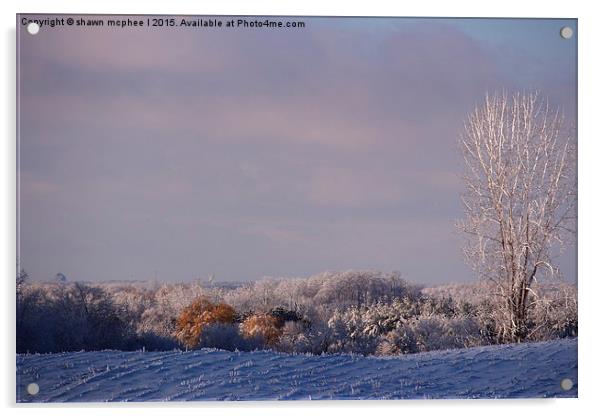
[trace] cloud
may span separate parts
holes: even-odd
[[[308,142],[346,148],[364,148],[393,140],[397,134],[405,134],[405,140],[414,140],[416,129],[433,123],[433,119],[442,115],[458,116],[474,96],[500,80],[493,63],[486,52],[461,32],[431,22],[426,30],[417,31],[402,27],[390,33],[375,44],[365,41],[363,33],[345,32],[345,43],[319,41],[337,36],[338,31],[320,27],[316,33],[288,32],[279,37],[244,32],[232,33],[215,32],[198,37],[176,31],[162,35],[154,31],[85,31],[76,43],[71,32],[51,31],[41,44],[24,45],[23,64],[24,85],[22,99],[41,118],[54,124],[79,123],[101,127],[109,123],[168,131],[187,131],[219,140],[279,140]],[[44,72],[28,62],[34,60],[44,62]],[[451,100],[457,101],[452,108],[447,103]]]
[[[30,275],[42,277],[61,271],[75,278],[146,278],[156,269],[169,270],[174,281],[213,271],[236,280],[266,274],[306,275],[324,268],[363,268],[402,269],[421,279],[436,281],[448,270],[456,277],[466,272],[453,234],[453,222],[461,213],[459,200],[461,161],[454,147],[464,119],[488,90],[521,86],[526,76],[557,79],[560,96],[575,88],[561,76],[546,73],[537,65],[500,65],[500,59],[530,59],[528,55],[506,54],[450,22],[436,19],[308,19],[308,29],[293,31],[82,30],[60,29],[20,38],[21,255]],[[428,252],[437,251],[437,262]]]

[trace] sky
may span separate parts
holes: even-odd
[[[19,261],[33,280],[51,280],[59,271],[72,280],[141,280],[188,281],[214,274],[216,281],[246,281],[265,277],[303,277],[327,270],[372,269],[400,272],[407,280],[427,285],[476,279],[462,258],[462,237],[454,223],[463,217],[461,202],[463,164],[457,146],[464,119],[490,91],[539,91],[563,110],[569,124],[576,120],[576,36],[569,40],[559,37],[560,27],[571,26],[576,34],[576,20],[490,19],[290,18],[307,24],[301,29],[98,28],[44,27],[34,36],[18,28]],[[573,246],[558,261],[566,279],[576,278],[576,251]]]

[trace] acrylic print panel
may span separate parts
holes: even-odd
[[[577,397],[576,150],[576,19],[499,19],[70,15],[17,15],[18,109],[18,259],[16,329],[17,402],[49,402],[364,399]]]

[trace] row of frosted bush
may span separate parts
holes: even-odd
[[[508,342],[498,330],[504,318],[503,310],[484,283],[423,288],[407,283],[398,274],[373,271],[324,272],[308,278],[286,279],[265,279],[233,287],[205,286],[199,282],[175,284],[139,283],[113,283],[91,284],[61,282],[47,283],[28,283],[22,280],[17,286],[17,352],[49,352],[108,349],[131,350],[160,350],[207,347],[244,350],[268,348],[286,352],[315,354],[344,352],[368,355],[392,355]],[[529,341],[538,341],[577,335],[577,299],[575,286],[560,281],[533,287],[536,294],[529,312]]]

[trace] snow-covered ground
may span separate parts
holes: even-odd
[[[17,401],[23,402],[218,400],[363,399],[565,397],[577,397],[577,338],[549,342],[471,348],[383,358],[342,355],[309,356],[284,354],[265,351],[247,352],[230,352],[218,350],[203,350],[188,352],[173,351],[156,353],[111,351],[24,355],[17,355]],[[34,382],[40,387],[37,395],[27,394],[27,385]],[[570,379],[574,384],[567,392],[560,387],[562,379]]]

